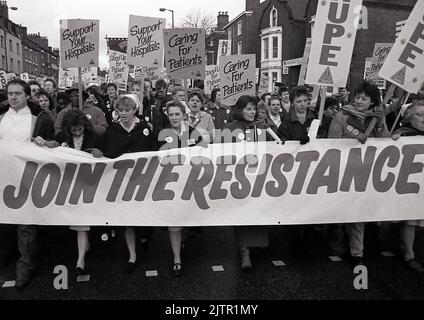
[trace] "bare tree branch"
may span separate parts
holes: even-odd
[[[196,11],[194,10],[193,10],[185,15],[185,16],[182,20],[180,27],[191,28],[202,28],[206,30],[206,34],[209,34],[216,24],[216,17],[209,13],[205,13],[200,9]]]

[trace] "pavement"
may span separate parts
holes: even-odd
[[[26,289],[18,290],[13,287],[3,287],[7,281],[14,281],[17,250],[9,250],[16,236],[10,226],[0,225],[0,300],[25,300],[29,299],[56,300],[208,300],[416,300],[424,299],[424,274],[415,273],[404,266],[401,260],[393,224],[387,234],[384,246],[375,241],[374,228],[367,226],[365,241],[365,259],[367,270],[367,289],[357,290],[354,286],[355,275],[344,257],[330,259],[324,230],[314,230],[305,241],[296,240],[296,226],[270,226],[270,247],[254,249],[251,254],[253,269],[249,272],[240,271],[237,245],[232,227],[202,227],[203,233],[186,237],[183,257],[184,274],[177,279],[171,275],[172,257],[167,230],[155,228],[147,257],[141,260],[133,273],[125,274],[122,270],[128,257],[122,230],[118,230],[118,238],[115,244],[106,246],[95,236],[86,259],[86,267],[90,269],[90,278],[88,282],[76,282],[75,265],[77,256],[76,233],[65,227],[43,227],[40,236],[43,243],[38,261],[38,271]],[[54,284],[57,276],[54,272],[55,266],[64,266],[67,270],[67,289],[56,290]],[[424,231],[416,230],[416,258],[424,263]]]

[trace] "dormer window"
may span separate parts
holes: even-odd
[[[275,27],[277,26],[278,18],[278,13],[276,9],[275,10],[275,6],[271,11],[270,16],[270,25],[271,27]]]

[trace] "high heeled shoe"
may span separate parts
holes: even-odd
[[[137,265],[137,261],[135,262],[127,262],[124,268],[124,273],[132,273],[135,269]]]
[[[178,277],[182,275],[183,273],[183,268],[181,263],[174,263],[173,267],[172,268],[172,272],[174,277]]]

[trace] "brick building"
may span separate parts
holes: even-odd
[[[229,17],[227,12],[219,12],[217,18],[217,26],[211,30],[210,34],[206,35],[205,43],[206,47],[205,51],[206,53],[206,61],[207,65],[217,65],[217,56],[219,40],[224,40],[228,39],[227,32],[223,29],[229,22]]]
[[[306,21],[304,17],[305,10],[308,0],[292,0],[288,1],[278,0],[268,0],[261,3],[258,11],[259,19],[261,58],[260,62],[261,76],[269,79],[268,86],[268,91],[272,91],[274,82],[282,82],[289,86],[293,86],[297,84],[300,71],[300,64],[293,64],[289,67],[284,67],[283,61],[302,58],[306,39]]]
[[[37,44],[39,48],[38,55],[38,74],[35,76],[46,78],[52,77],[56,79],[58,78],[59,62],[59,55],[55,54],[53,48],[49,46],[47,37],[41,36],[39,32],[38,34],[28,34],[26,38]]]
[[[259,0],[246,0],[245,10],[233,19],[226,25],[224,26],[224,30],[227,35],[227,39],[231,41],[231,54],[256,54],[256,67],[260,67],[260,52],[261,54],[260,45],[259,16],[257,13],[259,12],[261,4]]]
[[[22,71],[22,44],[20,34],[20,26],[14,23],[9,19],[7,1],[0,1],[0,57],[1,55],[0,68],[7,72],[12,72],[19,75]]]
[[[363,0],[363,18],[361,23],[363,28],[358,29],[354,48],[348,81],[348,87],[352,89],[360,83],[363,79],[366,58],[371,57],[376,42],[388,43],[395,42],[396,36],[396,22],[407,19],[417,1],[415,0],[399,0],[395,1],[389,0]],[[308,21],[312,26],[314,22],[318,0],[310,0],[307,6],[305,15]],[[307,28],[307,36],[310,37],[311,33],[311,28]]]

